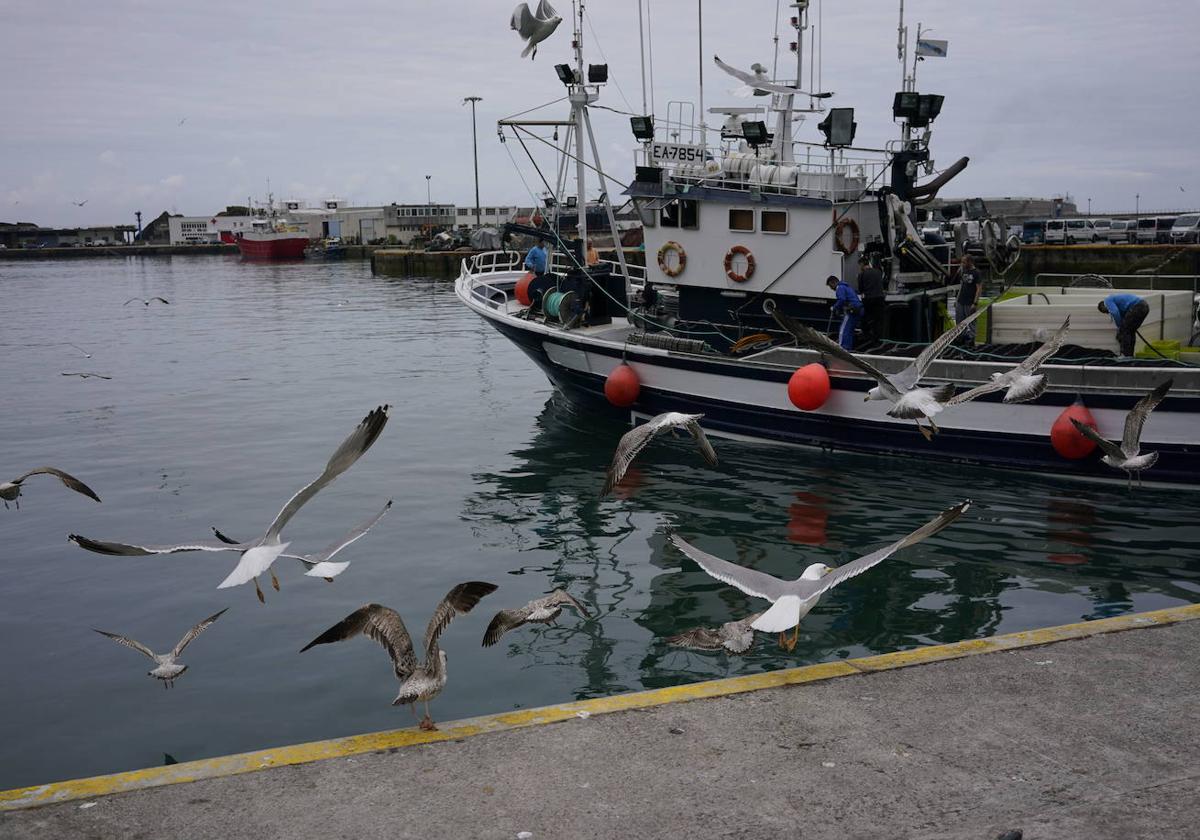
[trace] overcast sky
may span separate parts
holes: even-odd
[[[465,95],[483,96],[478,108],[481,197],[484,204],[531,203],[528,190],[495,133],[495,120],[562,96],[552,64],[570,59],[570,21],[565,21],[532,61],[519,59],[522,43],[508,27],[512,0],[402,1],[311,4],[266,0],[185,4],[126,0],[95,4],[49,1],[3,4],[0,45],[5,82],[0,91],[0,219],[56,226],[132,222],[134,210],[209,215],[228,204],[266,197],[268,177],[276,198],[343,196],[358,204],[425,201],[427,173],[434,200],[473,205],[470,111],[460,103]],[[934,156],[941,166],[968,154],[972,164],[946,191],[948,195],[1070,195],[1097,211],[1133,209],[1137,193],[1142,211],[1200,206],[1200,48],[1200,2],[1181,0],[1154,3],[907,0],[910,30],[920,21],[949,43],[949,57],[920,63],[919,88],[947,95],[934,129]],[[876,146],[897,135],[889,108],[901,77],[896,55],[897,4],[883,0],[824,0],[823,86],[838,93],[832,104],[857,108],[858,143]],[[713,53],[736,65],[772,64],[776,0],[704,3],[705,105],[746,103],[728,94],[738,84],[711,65]],[[608,60],[612,80],[600,102],[623,111],[641,111],[637,0],[592,0],[584,33],[591,62]],[[645,0],[651,7],[656,102],[698,99],[696,0]],[[625,115],[594,111],[605,167],[626,182],[632,173],[632,140]],[[526,164],[521,174],[536,189],[537,175]],[[818,139],[812,122],[802,128],[802,139]],[[569,17],[569,2],[558,0],[559,13]],[[789,63],[784,32],[781,68]],[[542,114],[566,114],[562,103]]]

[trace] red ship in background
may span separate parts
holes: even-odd
[[[265,226],[243,233],[237,240],[238,247],[243,258],[257,260],[280,260],[303,259],[309,243],[308,234],[294,230],[280,229],[276,227]]]

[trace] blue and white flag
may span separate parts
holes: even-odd
[[[919,57],[947,57],[948,40],[927,39],[921,38],[917,40],[916,55]]]

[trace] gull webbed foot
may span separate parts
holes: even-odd
[[[265,605],[265,597],[262,591],[256,578],[254,578],[255,589],[257,597],[260,602]]]
[[[277,591],[281,590],[280,589],[280,585],[278,580],[273,571],[274,570],[270,570],[271,579],[273,588]]]

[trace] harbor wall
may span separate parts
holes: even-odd
[[[1119,276],[1113,282],[1114,287],[1134,288],[1146,284],[1134,278],[1124,279],[1119,275],[1200,275],[1200,245],[1078,245],[1064,246],[1028,245],[1022,247],[1019,264],[1019,283],[1026,285],[1034,284],[1039,274],[1076,274],[1093,273],[1108,277]],[[1192,289],[1192,280],[1155,279],[1154,288],[1169,289]]]

